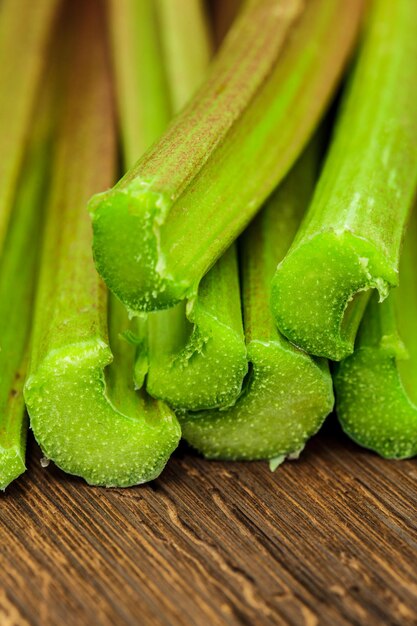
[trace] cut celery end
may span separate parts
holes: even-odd
[[[344,431],[360,445],[376,452],[383,457],[395,459],[409,458],[417,455],[417,406],[411,402],[402,384],[397,365],[396,359],[391,350],[384,350],[380,347],[361,346],[338,366],[334,377],[336,394],[336,405],[338,417]]]
[[[272,285],[271,303],[272,311],[279,329],[289,340],[311,354],[339,361],[353,352],[356,333],[366,304],[369,290],[377,288],[381,299],[385,298],[390,288],[398,283],[397,273],[371,243],[346,231],[339,234],[329,231],[316,235],[289,253],[278,267]]]
[[[181,303],[171,309],[149,314],[149,369],[147,381],[147,390],[154,397],[165,400],[175,408],[194,411],[227,406],[234,403],[240,392],[248,368],[243,327],[236,247],[232,246],[201,281],[197,295],[185,305]]]
[[[134,181],[125,187],[94,196],[89,205],[94,231],[93,253],[97,269],[108,285],[112,285],[112,290],[125,305],[130,312],[145,311],[168,308],[192,294],[188,287],[167,274],[162,254],[159,247],[160,229],[165,213],[165,201],[163,196],[146,189],[146,183]],[[95,210],[99,205],[100,211]]]
[[[355,441],[387,458],[407,458],[417,455],[417,354],[416,345],[417,292],[415,274],[417,253],[415,243],[417,231],[417,213],[413,212],[405,238],[400,267],[400,284],[381,305],[375,295],[370,300],[358,333],[354,354],[339,365],[334,376],[337,401],[337,412],[343,428]]]
[[[177,351],[157,352],[152,349],[152,340],[149,357],[149,369],[147,377],[147,391],[154,397],[164,400],[176,409],[184,409],[192,411],[227,406],[234,402],[241,391],[243,379],[247,372],[246,350],[243,335],[238,335],[232,328],[225,326],[215,318],[203,312],[192,327],[190,338]],[[154,332],[163,332],[158,323],[154,328]],[[172,313],[167,311],[161,314],[165,316]],[[155,313],[151,315],[160,317],[161,313]],[[167,322],[166,318],[160,321]],[[152,318],[150,324],[152,328]]]
[[[184,439],[206,457],[212,459],[237,460],[251,460],[272,459],[282,455],[286,457],[299,451],[310,437],[316,433],[333,407],[333,396],[331,380],[325,362],[315,361],[296,348],[278,341],[265,342],[253,341],[248,346],[248,355],[252,368],[242,394],[234,406],[224,410],[208,411],[179,417]]]
[[[115,408],[108,396],[102,367],[111,361],[111,352],[99,342],[66,347],[45,359],[28,381],[25,390],[25,398],[31,418],[31,426],[45,456],[66,472],[81,476],[90,484],[111,487],[125,487],[140,484],[155,478],[160,474],[173,451],[177,447],[181,434],[179,424],[169,409],[141,394],[137,393],[137,411],[135,415],[124,415]]]

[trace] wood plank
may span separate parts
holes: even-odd
[[[353,445],[335,428],[327,428],[310,443],[300,461],[285,464],[273,474],[265,463],[233,463],[207,462],[181,447],[161,478],[149,485],[125,490],[90,488],[77,478],[66,476],[52,465],[42,470],[39,449],[31,443],[30,468],[0,499],[0,620],[1,626],[82,624],[109,625],[273,625],[417,625],[417,466],[415,460],[389,463]]]

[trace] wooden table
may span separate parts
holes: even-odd
[[[0,626],[169,625],[191,626],[288,624],[296,626],[336,625],[417,625],[417,461],[387,462],[353,445],[334,427],[328,427],[310,443],[300,461],[287,463],[272,474],[265,463],[234,463],[206,462],[182,448],[171,462],[161,478],[150,485],[123,490],[92,489],[76,478],[66,476],[51,465],[46,469],[40,468],[40,451],[31,444],[29,472],[14,484],[0,501]]]

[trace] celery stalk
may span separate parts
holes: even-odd
[[[1,138],[0,181],[0,250],[6,235],[17,182],[24,155],[26,140],[30,130],[30,123],[41,74],[45,64],[47,48],[53,22],[57,12],[58,0],[20,0],[2,0],[0,7],[0,95],[0,134]]]
[[[40,236],[41,215],[40,208],[44,193],[48,162],[48,145],[50,124],[47,118],[42,119],[42,111],[34,123],[34,128],[23,166],[14,203],[11,221],[4,242],[0,263],[0,326],[2,330],[0,345],[0,489],[5,489],[9,483],[25,471],[25,453],[28,424],[23,395],[23,387],[27,366],[27,352],[30,329],[37,260],[37,242]]]
[[[242,322],[239,278],[235,246],[233,244],[201,281],[196,295],[187,306],[183,302],[170,309],[149,314],[149,364],[146,390],[154,397],[164,400],[177,409],[196,410],[225,406],[234,402],[241,390],[243,379],[248,370]],[[211,46],[202,8],[201,0],[195,2],[180,0],[159,0],[162,42],[173,111],[181,108],[203,80],[209,62]]]
[[[184,302],[169,310],[151,314],[148,320],[149,343],[144,346],[144,321],[136,333],[139,337],[138,362],[135,368],[136,386],[141,387],[147,372],[146,389],[153,397],[165,400],[175,407],[195,410],[229,404],[238,396],[247,368],[246,352],[243,333],[236,252],[233,246],[209,272],[202,281],[197,295],[186,309]],[[167,109],[179,109],[202,81],[210,58],[210,40],[205,21],[201,0],[123,0],[122,4],[115,0],[112,13],[117,18],[112,20],[113,58],[117,78],[119,107],[122,127],[130,145],[142,149],[150,137],[149,127],[157,129],[156,120],[158,116],[160,128],[166,123]],[[143,62],[144,52],[140,53],[138,42],[146,42],[147,47],[154,51],[145,69]],[[143,92],[147,93],[147,106],[154,111],[150,126],[146,124],[148,114],[142,110]],[[161,89],[153,77],[160,74],[162,66],[166,68],[166,85]],[[134,102],[138,103],[138,120],[127,112],[126,101],[134,108]],[[130,158],[131,151],[125,144],[124,157],[126,165],[131,165]],[[143,13],[142,18],[132,22],[132,8]],[[149,362],[145,363],[145,349]],[[117,44],[123,40],[123,47]]]
[[[290,340],[313,354],[340,360],[352,352],[358,326],[371,289],[378,289],[380,301],[387,296],[391,287],[397,284],[401,240],[417,182],[417,64],[417,39],[415,35],[417,20],[417,3],[413,0],[375,0],[364,42],[346,94],[326,163],[309,210],[290,251],[277,270],[272,292],[272,307],[279,328]]]
[[[253,460],[258,459],[274,459],[275,463],[300,452],[308,439],[317,431],[332,408],[333,398],[331,379],[326,361],[314,359],[288,342],[277,330],[268,306],[271,279],[278,260],[283,257],[295,234],[313,186],[315,170],[314,150],[310,148],[303,156],[254,221],[243,235],[241,249],[245,335],[251,368],[242,393],[234,406],[224,410],[189,413],[180,419],[185,440],[209,458]]]
[[[65,471],[82,476],[89,483],[110,486],[127,486],[153,479],[160,473],[180,438],[180,428],[172,412],[164,405],[149,398],[144,392],[135,393],[131,374],[135,358],[135,347],[121,337],[119,332],[128,324],[126,315],[118,303],[111,301],[109,321],[107,314],[107,293],[95,271],[91,255],[91,223],[85,211],[85,202],[94,190],[110,184],[114,173],[115,145],[112,99],[101,1],[85,1],[69,4],[72,9],[71,20],[70,65],[55,159],[36,304],[30,374],[24,390],[33,432],[45,455]]]
[[[362,0],[341,3],[336,0],[312,0],[307,3],[290,0],[250,0],[231,28],[205,82],[192,100],[173,121],[161,139],[156,142],[112,190],[96,196],[90,202],[94,234],[94,254],[97,268],[109,287],[131,312],[167,308],[182,300],[194,297],[201,279],[249,222],[276,184],[282,179],[305,145],[335,88],[355,38],[362,9]]]
[[[371,299],[359,329],[354,353],[339,364],[334,377],[338,417],[345,432],[361,445],[371,449],[388,458],[407,458],[417,455],[417,336],[416,331],[417,309],[417,286],[415,273],[417,265],[417,211],[414,211],[405,239],[400,265],[400,284],[383,303],[379,304],[375,294]]]

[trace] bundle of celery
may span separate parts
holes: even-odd
[[[27,421],[24,411],[23,388],[31,427],[45,458],[92,484],[123,487],[149,481],[159,475],[181,438],[208,458],[269,461],[272,470],[287,458],[296,458],[333,408],[332,371],[336,394],[336,407],[343,429],[359,443],[390,459],[417,456],[417,326],[416,215],[411,221],[400,263],[401,246],[417,185],[417,38],[417,3],[413,0],[309,0],[248,0],[240,2],[189,0],[4,0],[0,5],[0,129],[4,157],[0,166],[0,489],[24,470]],[[116,183],[119,134],[124,176]],[[16,40],[27,42],[16,52]]]

